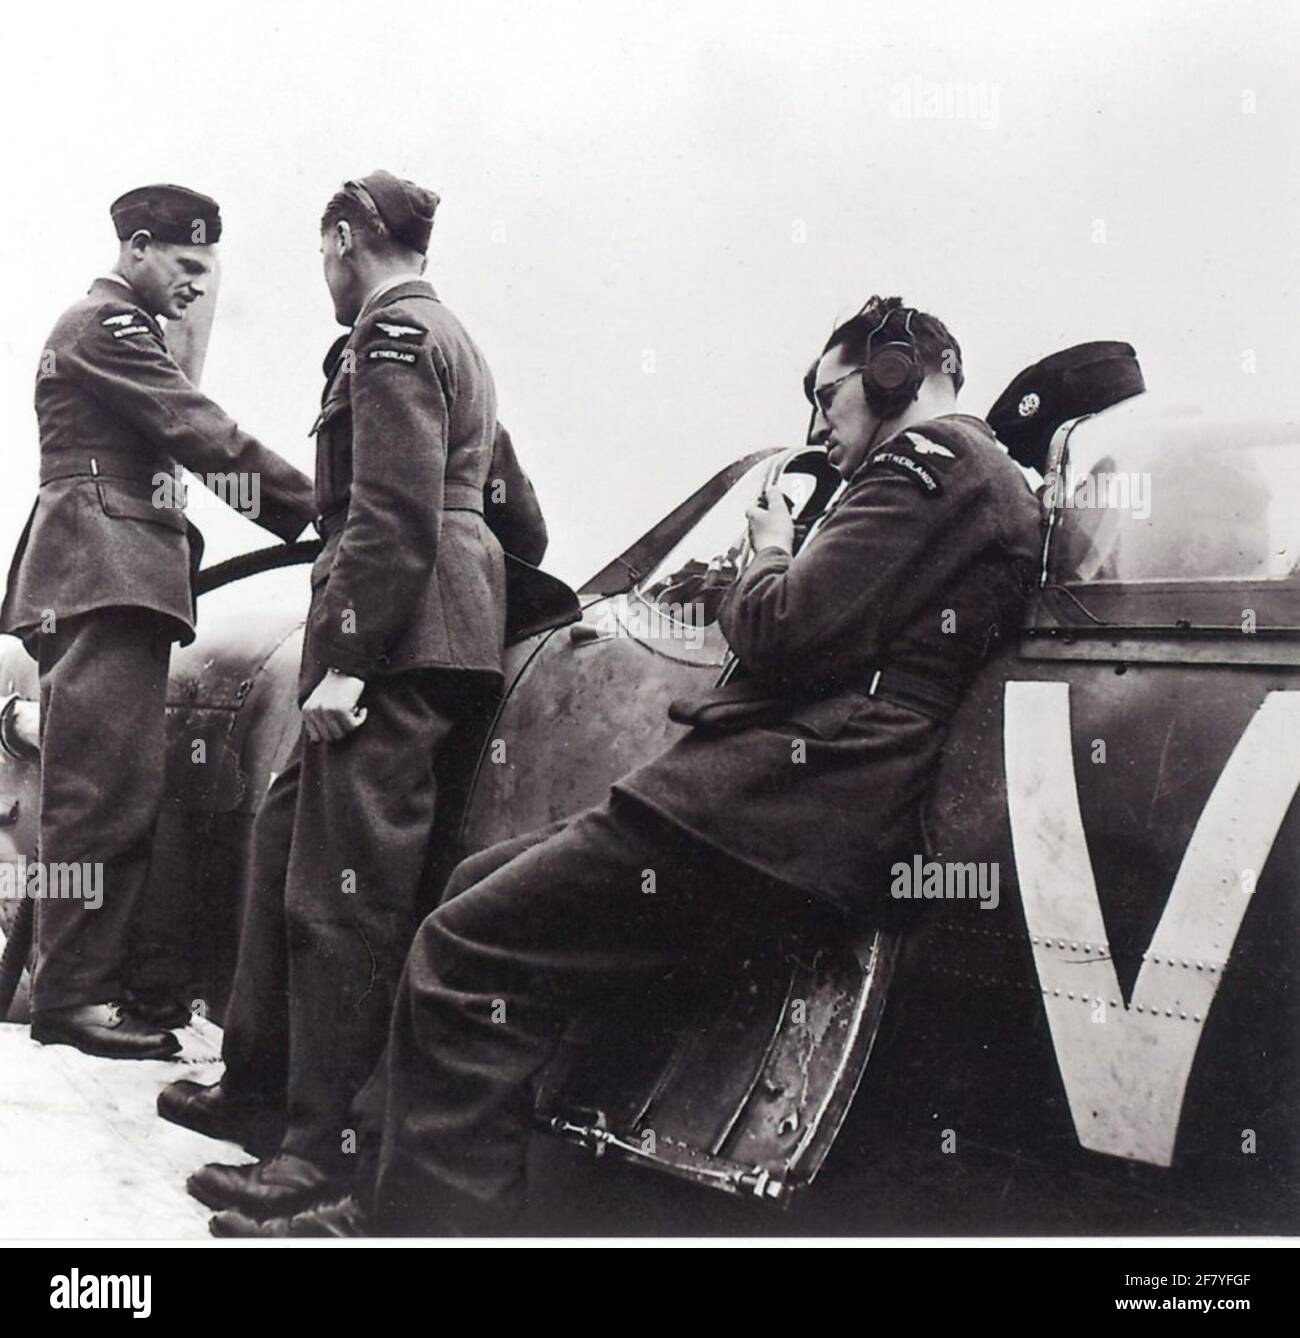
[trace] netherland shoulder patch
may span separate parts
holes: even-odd
[[[936,472],[910,455],[894,449],[886,449],[873,454],[867,462],[867,469],[886,469],[891,473],[914,481],[930,496],[936,495],[942,491],[942,484]]]
[[[113,330],[112,334],[114,339],[119,339],[125,336],[129,336],[141,334],[151,334],[152,332],[147,325],[139,324],[141,325],[132,325]]]
[[[367,351],[367,360],[395,362],[413,366],[417,361],[417,355],[413,350],[376,347]]]
[[[885,469],[895,475],[905,477],[919,485],[927,495],[934,496],[941,492],[944,475],[958,466],[960,455],[958,450],[918,430],[902,432],[868,457],[864,467],[870,469]]]

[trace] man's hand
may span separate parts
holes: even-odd
[[[38,702],[22,698],[15,693],[0,700],[0,748],[14,757],[40,757],[40,708]]]
[[[302,712],[305,731],[312,742],[338,741],[357,729],[366,719],[366,709],[356,707],[365,686],[364,680],[334,671],[328,671],[303,704]]]
[[[750,539],[755,552],[771,547],[779,548],[787,553],[793,553],[794,523],[786,498],[780,487],[774,484],[766,489],[760,502],[749,508],[746,514],[749,526]]]
[[[20,698],[14,705],[12,718],[13,724],[13,732],[18,741],[35,752],[39,752],[40,742],[40,707],[38,702]]]

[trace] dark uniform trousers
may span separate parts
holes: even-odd
[[[37,1013],[121,998],[132,912],[140,900],[148,875],[151,838],[163,798],[165,706],[172,629],[170,619],[139,608],[104,608],[60,620],[55,631],[41,635],[37,641],[41,716],[42,777],[39,858],[44,864],[100,865],[102,901],[47,897],[37,901],[32,1012]],[[92,886],[89,866],[81,872],[83,891]]]
[[[449,1215],[462,1227],[496,1230],[521,1208],[535,1075],[546,1065],[570,1020],[597,1012],[619,995],[641,995],[672,972],[710,973],[747,933],[770,940],[774,934],[843,932],[847,920],[839,910],[698,843],[636,804],[617,796],[562,825],[494,846],[458,865],[440,907],[423,921],[402,974],[386,1054],[357,1103],[363,1134],[359,1187],[380,1233],[417,1234],[445,1231]]]
[[[334,1170],[346,1156],[351,1104],[382,1051],[395,987],[419,914],[418,899],[437,799],[435,756],[457,720],[449,691],[436,674],[414,672],[373,679],[362,695],[366,721],[342,741],[314,744],[301,735],[283,772],[273,780],[256,819],[252,847],[253,868],[224,1036],[225,1087],[233,1093],[287,1100],[287,1130],[282,1149]]]

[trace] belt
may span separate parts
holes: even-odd
[[[483,516],[484,511],[483,494],[481,489],[472,484],[453,481],[444,484],[443,506],[446,511],[469,511]],[[347,500],[329,511],[319,514],[315,520],[315,526],[323,539],[328,539],[347,518],[349,504]]]
[[[963,694],[953,685],[933,678],[888,666],[876,671],[867,690],[867,696],[880,698],[944,721],[951,717],[960,703]]]
[[[669,707],[669,717],[677,723],[724,733],[790,718],[791,711],[810,701],[834,698],[843,693],[828,693],[826,697],[799,700],[773,695],[769,687],[754,679],[735,677],[725,684],[715,687],[700,697],[674,700]],[[889,701],[943,723],[953,714],[963,695],[956,687],[928,676],[890,667],[875,671],[865,692],[866,696]]]
[[[169,479],[174,478],[174,466],[163,460],[142,458],[137,451],[97,448],[92,450],[61,451],[53,453],[43,452],[40,461],[40,484],[44,484],[68,478],[83,477],[104,477],[131,481],[150,486],[157,486],[160,475]]]

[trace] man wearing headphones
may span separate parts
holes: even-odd
[[[1038,553],[1038,507],[1022,476],[983,421],[954,412],[962,377],[960,349],[940,321],[892,299],[875,299],[833,332],[805,383],[814,410],[811,432],[848,485],[795,557],[792,520],[777,488],[748,513],[755,556],[726,597],[719,619],[740,667],[733,681],[672,713],[693,728],[660,756],[614,784],[609,800],[560,828],[496,846],[459,865],[442,905],[424,921],[407,959],[386,1053],[359,1106],[373,1145],[352,1199],[261,1225],[229,1212],[213,1222],[216,1234],[432,1233],[468,1228],[510,1232],[522,1200],[534,1077],[546,1063],[569,1018],[678,971],[716,970],[719,945],[745,935],[846,932],[852,924],[895,922],[885,869],[920,850],[919,813],[951,715],[983,659],[1018,618]]]

